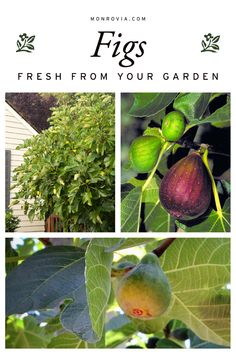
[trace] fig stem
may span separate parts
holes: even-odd
[[[142,188],[142,194],[145,191],[152,179],[158,167],[160,162],[163,155],[170,147],[174,145],[174,144],[169,142],[165,142],[161,150],[157,161],[149,176],[144,184]]]
[[[179,144],[182,148],[190,148],[195,150],[199,150],[203,144],[201,143],[194,142],[184,139],[180,138],[176,143],[175,141],[175,144]],[[224,153],[213,150],[211,145],[207,145],[209,154],[213,154],[221,156],[229,157],[231,155]],[[206,145],[205,143],[204,145]]]
[[[166,250],[174,241],[177,238],[168,238],[164,240],[157,248],[152,251],[157,257],[160,257]]]
[[[203,154],[202,160],[206,167],[209,174],[209,176],[211,180],[212,188],[215,201],[217,212],[220,218],[222,219],[223,217],[222,209],[221,206],[219,196],[216,185],[215,181],[210,168],[208,161],[208,149],[206,149]]]
[[[166,238],[168,239],[164,239],[164,241],[155,249],[151,252],[153,253],[159,258],[167,249],[174,241],[177,238]],[[126,273],[133,269],[136,265],[130,265],[129,267],[122,269],[118,269],[112,268],[111,273],[111,277],[120,277],[125,275],[125,273]]]

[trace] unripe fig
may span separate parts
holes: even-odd
[[[177,162],[167,173],[164,177],[161,182],[159,193],[160,201],[163,206],[173,217],[184,220],[193,219],[203,214],[209,207],[211,200],[211,181],[207,170],[199,153],[194,152]]]
[[[160,138],[152,136],[143,136],[136,138],[132,143],[130,147],[129,156],[133,169],[140,173],[146,173],[150,171],[155,165],[156,161],[157,161],[161,146],[162,143]]]
[[[150,253],[145,255],[139,264],[137,265],[124,276],[121,279],[118,284],[116,294],[119,305],[126,314],[134,318],[139,318],[143,320],[148,320],[153,319],[165,312],[170,304],[171,296],[171,290],[169,282],[166,276],[160,266],[158,258],[156,255]]]
[[[180,112],[174,111],[166,115],[162,123],[162,133],[166,140],[171,141],[175,141],[179,140],[182,136],[184,132],[185,128],[185,121],[184,117]]]

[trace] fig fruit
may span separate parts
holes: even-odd
[[[129,316],[146,320],[153,319],[165,312],[170,304],[171,296],[171,288],[167,278],[160,266],[158,258],[155,254],[148,253],[143,258],[139,264],[137,265],[125,275],[121,279],[118,284],[116,294],[118,303],[124,312]]]
[[[193,219],[203,214],[209,207],[211,200],[211,181],[207,170],[199,153],[194,152],[177,162],[167,173],[162,180],[160,186],[159,195],[162,206],[174,217],[179,219],[186,220]]]
[[[168,113],[163,120],[162,125],[162,133],[166,140],[171,141],[175,141],[179,140],[182,136],[184,132],[185,128],[185,121],[184,117],[180,112],[174,111],[169,113]]]
[[[146,173],[148,172],[154,167],[158,157],[161,147],[162,143],[160,138],[152,136],[142,136],[135,139],[130,146],[129,157],[132,166],[134,170],[140,173]]]

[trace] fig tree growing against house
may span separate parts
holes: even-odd
[[[114,124],[115,120],[114,111],[114,95],[103,93],[75,93],[73,94],[54,94],[58,101],[57,106],[52,110],[52,114],[49,120],[50,127],[31,139],[25,141],[19,148],[26,148],[23,164],[15,169],[14,185],[18,190],[16,194],[15,203],[23,201],[25,214],[32,220],[35,216],[41,219],[45,219],[52,214],[57,215],[62,223],[64,231],[114,231],[114,155],[115,139]]]

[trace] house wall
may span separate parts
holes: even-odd
[[[24,142],[24,140],[29,138],[37,133],[19,114],[6,103],[5,114],[5,149],[10,151],[10,175],[9,177],[10,183],[12,182],[13,170],[23,162],[23,156],[25,149],[20,150],[16,150],[16,147]],[[22,203],[12,206],[13,214],[20,218],[20,227],[15,232],[44,232],[44,221],[35,220],[31,222],[29,221],[26,215],[25,216],[22,207]],[[10,190],[10,200],[14,197],[16,190]]]

